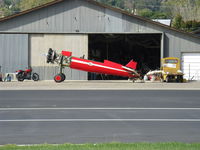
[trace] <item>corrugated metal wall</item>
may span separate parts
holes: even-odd
[[[38,73],[40,75],[40,79],[52,80],[55,75],[59,72],[59,68],[57,64],[54,65],[46,63],[46,58],[45,54],[47,53],[49,48],[51,48],[59,53],[63,50],[70,51],[72,52],[73,56],[80,57],[84,55],[86,59],[88,55],[88,36],[83,34],[31,34],[29,39],[30,41],[30,63],[34,71]],[[87,80],[87,72],[80,71],[69,69],[71,68],[66,68],[65,67],[64,72],[66,75],[66,80]]]
[[[171,32],[170,34],[168,33],[165,34],[165,41],[164,45],[165,49],[164,54],[165,57],[169,56],[172,57],[177,57],[181,58],[181,53],[186,52],[200,52],[200,39],[191,38],[191,37],[184,35],[180,38],[180,34],[174,33],[176,32]]]
[[[28,67],[28,34],[0,34],[0,64],[3,73],[13,73],[17,70],[22,69],[26,69],[24,68]]]
[[[130,33],[160,33],[163,31],[159,31],[154,27],[149,26],[149,24],[142,20],[128,16],[119,12],[114,11],[107,8],[102,7],[95,5],[83,0],[68,0],[61,3],[56,4],[21,16],[5,21],[0,24],[0,31],[18,32],[39,33],[78,33],[76,32],[83,33],[101,33],[99,32],[108,33],[122,33],[126,32]]]

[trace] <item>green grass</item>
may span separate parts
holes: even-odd
[[[0,150],[200,150],[200,143],[190,143],[192,144],[186,143],[177,143],[173,142],[175,143],[126,143],[128,144],[122,143],[117,143],[99,144],[68,144],[54,145],[46,144],[29,146],[25,146],[9,145],[0,146]]]

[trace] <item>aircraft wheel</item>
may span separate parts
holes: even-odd
[[[62,79],[63,82],[66,78],[65,74],[63,73],[61,73]]]
[[[58,83],[63,82],[61,81],[65,81],[63,80],[64,78],[62,74],[58,74],[54,77],[54,81]]]

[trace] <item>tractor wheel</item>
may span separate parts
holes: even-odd
[[[182,75],[178,75],[177,78],[177,82],[182,83],[183,83],[183,76]]]
[[[54,77],[54,81],[58,83],[62,82],[63,80],[64,82],[63,78],[64,80],[64,76],[62,74],[58,74]]]
[[[167,83],[170,82],[170,77],[168,76],[167,75],[166,80]]]

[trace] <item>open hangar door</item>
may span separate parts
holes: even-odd
[[[161,42],[162,34],[89,34],[88,37],[89,46],[88,51],[88,58],[91,60],[103,62],[106,59],[120,64],[125,65],[132,59],[138,63],[137,67],[137,71],[143,75],[147,73],[150,70],[160,69],[161,47]],[[128,79],[124,77],[119,77],[108,75],[103,75],[99,74],[89,73],[88,76],[88,80],[115,80]]]

